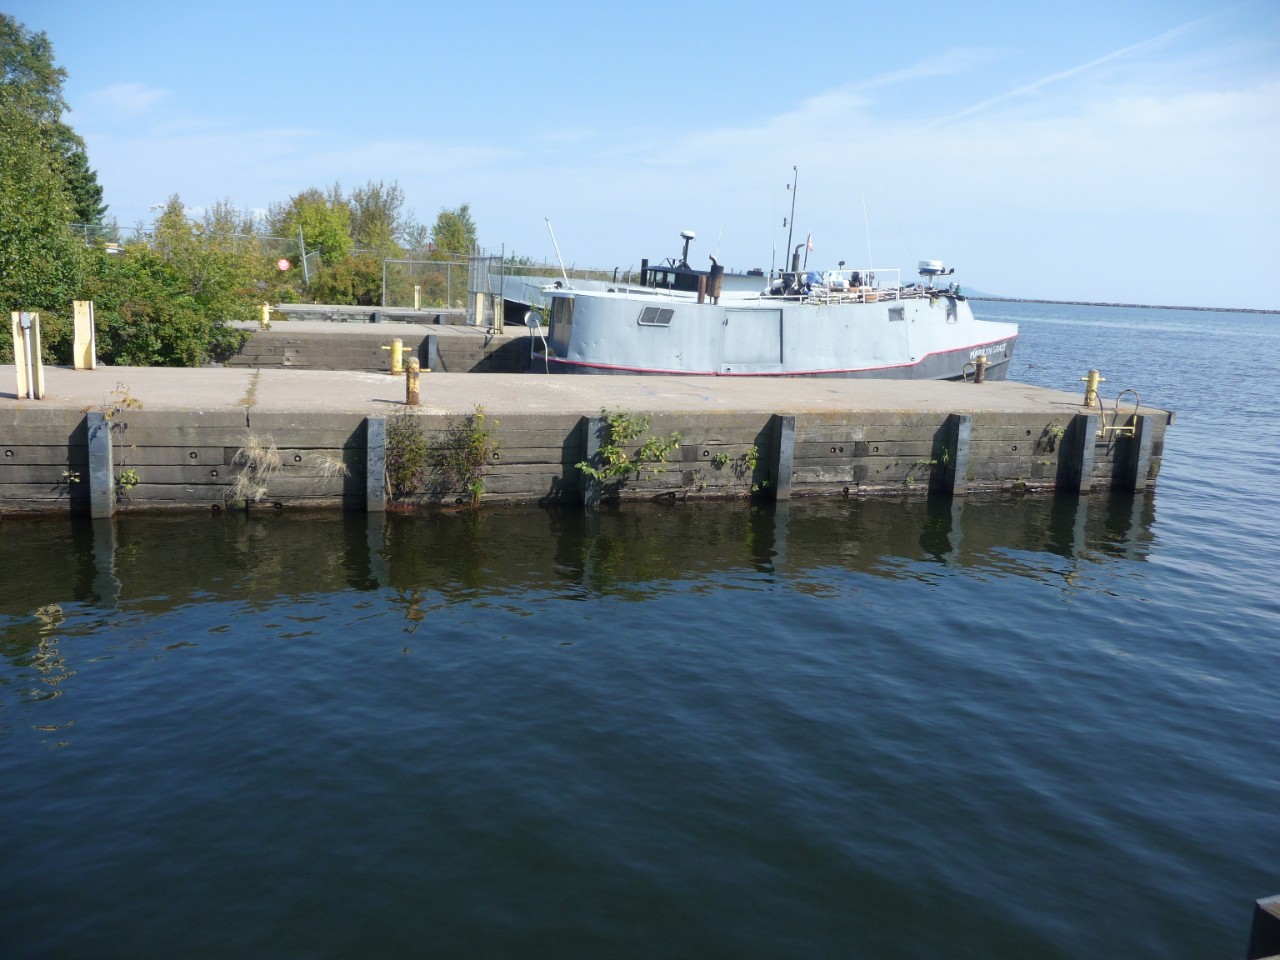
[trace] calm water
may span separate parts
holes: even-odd
[[[1280,374],[1280,317],[978,303],[978,312],[1022,322],[1014,377],[1074,391],[1087,368],[1102,368],[1106,397],[1125,387],[1178,412],[1156,496],[972,501],[965,503],[800,501],[776,510],[734,504],[608,509],[597,516],[530,509],[383,519],[271,516],[0,524],[0,957],[537,957],[1198,958],[1243,956],[1254,898],[1280,893],[1280,427],[1273,411]]]

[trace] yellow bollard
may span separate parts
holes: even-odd
[[[406,379],[406,405],[415,406],[419,405],[419,381],[420,363],[416,357],[410,359]]]
[[[975,361],[975,384],[982,384],[985,380],[985,372],[988,362],[986,355],[979,355]]]
[[[261,303],[259,323],[261,331],[270,329],[270,307],[268,303]]]
[[[1097,369],[1091,369],[1086,377],[1080,379],[1086,383],[1084,406],[1089,407],[1098,404],[1098,384],[1106,381]]]
[[[382,345],[381,350],[390,350],[391,356],[391,375],[402,375],[404,372],[403,353],[404,351],[402,338],[395,338],[390,345]]]
[[[414,285],[414,310],[421,310],[421,285]]]

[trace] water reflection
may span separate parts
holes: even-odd
[[[278,635],[284,641],[323,633],[326,605],[368,606],[373,617],[390,606],[406,637],[421,639],[432,612],[461,603],[523,617],[551,602],[609,598],[627,603],[679,592],[727,593],[769,584],[812,595],[838,594],[851,573],[889,580],[933,580],[955,575],[1018,577],[1056,584],[1065,590],[1106,589],[1105,564],[1144,560],[1153,541],[1154,503],[1151,495],[1080,498],[869,501],[818,500],[758,506],[741,503],[652,504],[600,510],[511,508],[404,516],[318,515],[138,517],[91,521],[6,520],[0,540],[0,568],[11,572],[0,587],[0,692],[26,702],[56,698],[81,657],[106,658],[155,645],[158,653],[196,645],[209,633],[233,631],[257,614],[306,625]],[[173,610],[195,626],[177,636],[156,618]],[[63,656],[70,638],[81,641],[74,657]]]
[[[835,568],[894,579],[911,564],[1017,571],[1040,566],[1037,555],[1093,564],[1114,560],[1143,561],[1153,543],[1154,497],[1140,494],[1045,499],[819,500],[757,506],[740,503],[636,505],[600,510],[514,508],[407,516],[132,517],[113,520],[36,521],[6,520],[0,544],[0,565],[22,573],[0,583],[0,625],[4,635],[42,629],[38,612],[71,602],[101,609],[157,612],[185,604],[232,598],[257,605],[300,594],[391,589],[411,598],[425,589],[453,602],[477,597],[498,588],[539,589],[567,598],[606,594],[638,599],[677,583],[733,572],[793,578],[815,568]]]

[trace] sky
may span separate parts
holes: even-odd
[[[813,237],[809,266],[899,268],[912,281],[918,259],[943,259],[965,289],[1012,297],[1280,310],[1280,0],[1149,0],[1034,4],[921,0],[908,4],[660,0],[631,4],[490,1],[484,4],[229,0],[216,4],[5,0],[3,11],[49,38],[66,80],[67,120],[85,140],[110,210],[123,228],[149,222],[173,193],[195,212],[218,200],[259,212],[308,188],[396,181],[416,218],[430,225],[440,210],[468,203],[484,248],[554,262],[550,223],[566,265],[622,269],[680,254],[680,230],[694,230],[691,262],[768,270],[784,264],[794,198],[793,246]]]

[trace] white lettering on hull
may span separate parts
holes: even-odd
[[[1007,346],[1007,341],[993,345],[975,348],[971,350],[970,355],[971,360],[976,360],[977,356],[984,355],[989,356],[995,353],[1002,354],[1006,352]]]

